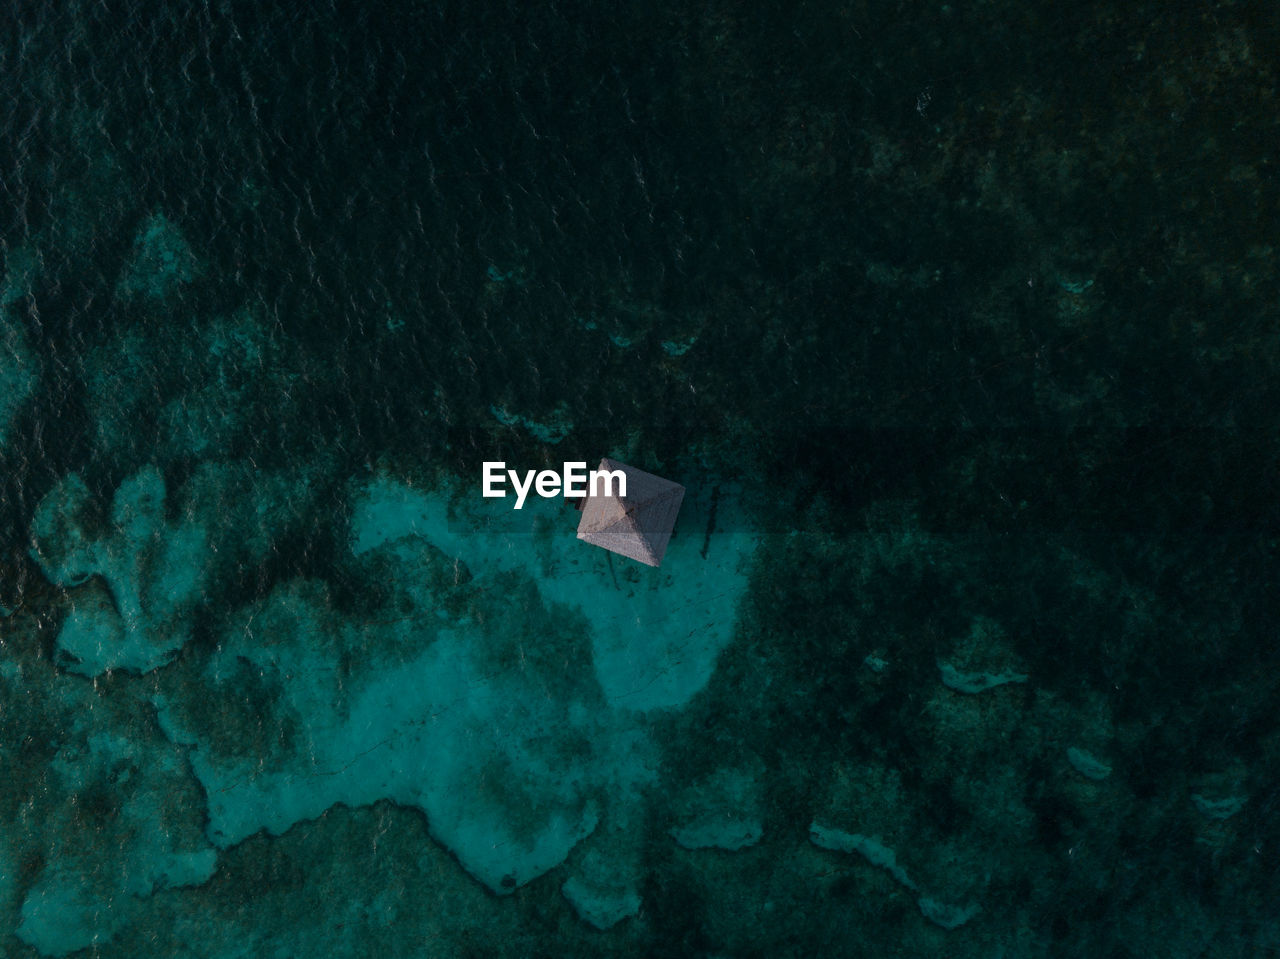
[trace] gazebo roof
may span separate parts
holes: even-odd
[[[622,470],[626,477],[626,497],[611,495],[589,495],[578,526],[577,538],[654,567],[659,566],[668,544],[685,492],[683,486],[628,465],[606,458],[601,460],[598,471]]]

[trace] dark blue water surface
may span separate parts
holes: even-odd
[[[985,3],[107,3],[4,3],[0,44],[0,947],[3,956],[360,957],[1260,957],[1280,955],[1280,573],[1280,287],[1276,265],[1277,13],[1264,3]],[[610,457],[684,485],[686,498],[660,568],[576,540],[579,513],[561,499],[484,499],[481,464],[500,460],[521,472]]]

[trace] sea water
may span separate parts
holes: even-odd
[[[1276,337],[1274,16],[1239,4],[896,4],[104,3],[8,3],[0,31],[0,947],[7,957],[626,956],[1258,957],[1280,953],[1276,620]],[[577,540],[578,514],[563,497],[530,496],[521,509],[481,494],[482,463],[545,471],[611,457],[686,487],[674,535],[658,568]]]

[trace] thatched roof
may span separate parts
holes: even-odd
[[[577,533],[579,539],[655,567],[661,563],[685,493],[684,486],[605,457],[597,469],[601,471],[622,470],[626,477],[626,498],[610,495],[589,495],[582,512]]]

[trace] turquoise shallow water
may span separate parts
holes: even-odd
[[[8,4],[0,34],[0,953],[6,957],[627,956],[1261,957],[1280,954],[1280,707],[1275,636],[1280,295],[1274,256],[1277,17],[1258,5],[822,4],[120,4]],[[501,460],[521,472],[611,456],[687,489],[663,564],[653,568],[577,541],[572,503],[481,498],[481,464]]]

